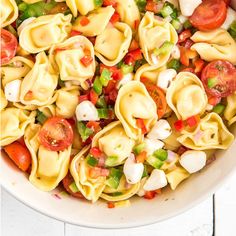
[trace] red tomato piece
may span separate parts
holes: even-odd
[[[4,29],[1,29],[0,48],[1,46],[1,65],[7,64],[16,54],[17,47],[18,45],[16,37],[11,33],[8,31]]]
[[[39,138],[40,142],[43,146],[49,150],[54,151],[62,151],[69,147],[72,144],[73,140],[73,130],[71,126],[67,120],[59,117],[53,116],[55,117],[48,118],[44,124],[43,125],[39,133]]]
[[[93,62],[93,58],[89,55],[86,55],[80,59],[80,62],[86,67],[87,67]]]
[[[167,104],[165,94],[163,90],[148,80],[147,78],[143,77],[141,79],[142,84],[143,82],[145,86],[150,95],[156,104],[157,106],[157,110],[158,118],[161,119],[165,113],[167,108]]]
[[[103,6],[111,6],[116,7],[117,5],[117,4],[116,0],[103,0]]]
[[[103,156],[103,152],[98,148],[96,147],[92,147],[90,150],[90,154],[96,158],[98,158],[102,156]]]
[[[26,146],[21,145],[19,142],[16,141],[8,145],[4,146],[4,150],[10,158],[17,166],[20,169],[25,172],[30,167],[31,163],[31,155],[29,151]]]
[[[224,22],[226,18],[227,14],[227,7],[224,1],[220,0],[205,0],[196,8],[192,15],[189,19],[192,25],[196,28],[202,31],[206,31],[216,29],[220,27]]]
[[[153,199],[156,195],[156,192],[154,191],[146,191],[144,197],[144,198],[149,200]]]
[[[218,61],[213,61],[208,64],[203,70],[201,75],[201,79],[203,83],[205,89],[208,95],[212,97],[220,97],[220,98],[229,96],[230,95],[236,91],[236,69],[233,64],[227,61],[221,60],[216,60]]]
[[[114,13],[112,16],[110,20],[111,24],[113,24],[117,23],[120,19],[120,17],[119,13],[115,12]]]
[[[141,129],[142,130],[142,134],[146,134],[148,132],[143,119],[139,118],[137,118],[136,121],[137,127]]]
[[[68,193],[72,196],[76,198],[84,199],[84,196],[80,193],[82,192],[77,192],[75,193],[71,190],[69,186],[74,182],[74,180],[70,173],[69,171],[62,181],[63,186]]]
[[[178,131],[179,132],[183,130],[184,126],[184,122],[181,120],[177,120],[174,124],[174,126],[177,132]]]
[[[80,22],[81,26],[85,26],[89,24],[90,23],[90,19],[89,21],[88,17],[84,16],[82,16],[80,20]]]

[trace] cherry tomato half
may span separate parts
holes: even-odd
[[[233,64],[229,63],[231,62],[221,60],[217,60],[217,61],[210,62],[203,70],[201,75],[201,79],[202,81],[207,94],[213,97],[226,97],[233,93],[236,89],[236,69]]]
[[[145,86],[150,95],[156,104],[157,105],[157,109],[158,119],[162,118],[165,113],[167,108],[167,104],[165,96],[165,94],[162,89],[157,86],[151,82],[147,78],[143,77],[141,79],[142,84],[143,82]]]
[[[19,142],[16,141],[4,147],[4,150],[8,155],[13,162],[23,171],[27,171],[31,163],[31,155],[29,151],[26,146],[21,145]]]
[[[1,65],[6,64],[15,56],[18,44],[17,41],[16,37],[11,33],[8,31],[4,29],[1,29],[1,36],[0,40],[1,50]]]
[[[226,18],[227,14],[227,8],[226,3],[222,0],[205,0],[196,8],[192,15],[189,19],[192,25],[198,29],[204,31],[212,30],[220,27],[224,22]]]
[[[42,145],[46,148],[52,151],[61,151],[67,148],[72,144],[73,140],[73,130],[71,126],[67,120],[59,117],[54,116],[46,120],[46,121],[43,125],[39,133],[39,139]]]

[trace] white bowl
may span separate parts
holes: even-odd
[[[86,201],[80,200],[67,196],[57,199],[50,193],[40,191],[31,185],[23,173],[18,170],[10,160],[2,154],[1,163],[1,177],[0,175],[1,184],[5,189],[19,200],[31,207],[42,213],[57,219],[70,223],[88,227],[101,228],[123,228],[141,226],[161,221],[179,214],[187,210],[202,201],[215,191],[233,171],[236,167],[236,160],[235,156],[236,150],[236,142],[227,150],[216,152],[217,160],[212,163],[199,173],[193,175],[179,186],[176,191],[167,190],[157,197],[152,200],[146,200],[142,198],[135,198],[131,200],[131,207],[123,208],[108,209],[106,204],[102,201],[92,204]],[[59,189],[52,192],[58,194]]]

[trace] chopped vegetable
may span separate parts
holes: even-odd
[[[214,106],[213,111],[214,112],[218,114],[222,114],[223,113],[225,109],[225,105],[221,104],[216,104],[218,105]]]
[[[129,73],[133,72],[133,68],[135,68],[131,65],[122,64],[121,66],[121,70],[124,75]]]
[[[91,65],[92,61],[93,63],[93,59],[90,55],[86,55],[80,59],[80,61],[85,67],[89,67],[87,66]]]
[[[179,20],[180,19],[173,19],[171,22],[171,23],[176,30],[179,30],[181,26],[181,24]]]
[[[173,8],[168,4],[164,4],[164,5],[160,12],[161,14],[164,18],[171,15],[173,12]]]
[[[93,83],[93,89],[99,96],[102,92],[102,84],[99,78],[100,77],[96,77]]]
[[[134,145],[133,151],[135,155],[138,155],[139,154],[145,149],[146,145],[145,143],[140,143],[142,144],[139,144],[135,146]]]
[[[231,23],[233,24],[231,24],[229,29],[228,30],[228,31],[233,38],[236,38],[236,20]]]
[[[91,89],[89,95],[89,99],[95,106],[98,100],[98,94],[93,90],[95,89]]]
[[[156,192],[154,191],[146,191],[144,197],[144,198],[149,200],[153,199],[156,195]]]
[[[116,156],[110,156],[106,158],[105,163],[106,166],[113,166],[117,163],[118,159],[118,157]]]
[[[79,121],[77,121],[77,129],[81,137],[82,141],[86,141],[90,136],[91,135],[93,134],[93,130],[87,127],[86,126],[83,122]]]
[[[165,54],[169,53],[172,49],[174,45],[174,44],[168,41],[165,41],[161,47],[160,48],[156,48],[154,51],[154,54],[157,55],[157,56],[161,54]]]
[[[114,12],[114,13],[110,19],[111,24],[115,24],[116,23],[120,20],[120,16],[118,12]]]
[[[87,164],[94,167],[97,166],[98,162],[98,159],[91,155],[88,155],[86,159],[87,159]]]
[[[181,65],[180,61],[176,59],[173,59],[167,63],[167,67],[170,69],[171,68],[177,70],[175,71],[179,71],[181,66]]]
[[[177,132],[178,130],[178,132],[182,131],[183,127],[184,129],[184,122],[181,120],[177,120],[174,124],[174,126]]]
[[[153,156],[154,156],[159,159],[159,160],[164,161],[167,159],[168,155],[167,151],[163,149],[159,149],[155,151],[154,150]]]
[[[111,80],[111,73],[108,69],[104,68],[102,71],[100,78],[100,83],[101,81],[102,86],[107,86],[109,81]]]
[[[69,189],[74,193],[80,192],[79,191],[79,190],[75,183],[76,182],[72,182],[69,186]]]
[[[147,165],[144,165],[144,170],[143,171],[142,178],[147,177],[148,176]]]
[[[115,204],[112,202],[107,202],[107,207],[110,208],[115,208]]]
[[[186,20],[183,25],[185,29],[189,29],[193,27],[192,26],[189,20]]]
[[[115,168],[111,168],[110,171],[109,177],[106,181],[106,184],[112,188],[117,189],[119,185],[120,181],[121,178],[123,173],[122,172],[121,170]]]
[[[182,43],[183,42],[187,39],[191,37],[192,35],[191,31],[189,29],[182,31],[179,35],[178,39],[178,43]]]
[[[137,155],[136,158],[136,162],[139,163],[144,163],[147,157],[147,152],[145,151],[143,151]]]
[[[140,12],[144,12],[147,2],[146,0],[135,0],[136,3],[138,7]]]
[[[99,108],[98,110],[97,108],[99,118],[102,119],[108,119],[109,117],[109,109],[103,108]]]
[[[142,134],[146,134],[147,133],[147,129],[145,125],[144,120],[140,118],[136,119],[136,121],[137,127],[141,129],[142,130]]]
[[[94,0],[94,4],[96,8],[101,7],[103,3],[103,0]]]
[[[85,26],[89,24],[90,23],[90,19],[89,21],[88,17],[84,16],[82,16],[80,20],[80,24],[81,26]]]
[[[36,120],[41,124],[43,124],[48,118],[48,117],[44,115],[44,113],[38,110],[37,109],[37,113]]]
[[[197,126],[198,122],[199,124],[200,118],[200,117],[196,115],[194,116],[192,116],[186,119],[186,122],[189,127],[193,127]]]
[[[105,99],[104,96],[100,96],[97,101],[96,106],[102,108],[107,108],[107,104]]]
[[[208,78],[207,83],[208,88],[212,88],[216,86],[218,83],[218,79],[216,78]]]
[[[161,167],[164,163],[164,162],[152,155],[151,155],[147,157],[146,161],[152,166],[157,169],[160,169]]]

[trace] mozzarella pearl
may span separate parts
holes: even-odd
[[[173,69],[166,69],[168,70],[161,71],[158,76],[157,82],[157,86],[161,88],[165,91],[166,91],[177,74],[177,72]]]
[[[76,110],[76,117],[78,121],[94,121],[99,120],[98,113],[96,108],[92,102],[88,101],[84,101],[77,105]]]
[[[146,191],[151,191],[159,189],[164,187],[167,185],[167,181],[164,170],[154,169],[144,185],[143,188]]]
[[[139,182],[141,180],[144,168],[144,165],[141,163],[136,163],[135,158],[136,157],[132,154],[127,158],[124,165],[123,171],[127,181],[130,184],[135,184]]]
[[[19,97],[20,99],[20,94],[21,80],[17,79],[18,80],[14,80],[6,84],[4,92],[5,92],[5,96],[8,101],[13,102],[18,102],[20,101]]]
[[[172,132],[171,129],[171,128],[167,120],[161,119],[154,125],[154,126],[147,135],[148,138],[153,139],[158,139],[162,140],[168,138]]]
[[[235,21],[236,19],[236,13],[232,8],[228,7],[227,12],[227,16],[225,22],[221,25],[221,29],[222,27],[223,29],[228,30],[233,21]]]
[[[196,8],[202,3],[202,0],[179,0],[180,9],[182,14],[182,15],[187,16],[191,16]]]
[[[144,140],[145,145],[146,143],[145,150],[146,151],[148,156],[153,154],[153,152],[164,147],[164,143],[161,141],[156,139],[152,139],[146,138]]]
[[[206,153],[202,151],[190,150],[182,154],[179,161],[182,167],[186,169],[189,173],[194,173],[202,169],[206,164]]]

